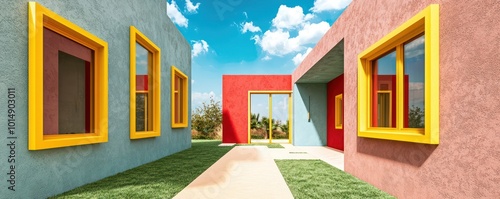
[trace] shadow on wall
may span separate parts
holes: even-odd
[[[222,122],[223,126],[222,133],[222,142],[225,143],[248,143],[246,142],[241,142],[243,141],[240,137],[239,139],[239,134],[237,133],[231,118],[230,112],[226,110],[223,110],[223,118]],[[244,134],[247,135],[247,133]]]
[[[438,146],[434,145],[414,143],[386,140],[366,138],[357,137],[357,152],[395,161],[419,167],[424,164],[426,160],[430,157],[433,152]]]
[[[325,146],[327,141],[326,132],[326,123],[327,109],[326,111],[327,102],[326,98],[327,88],[326,84],[320,83],[302,83],[300,84],[296,84],[297,89],[299,92],[304,108],[297,107],[297,109],[294,108],[294,125],[303,126],[302,128],[294,128],[294,131],[308,131],[306,132],[298,132],[296,135],[294,132],[294,137],[301,135],[299,139],[305,139],[298,142],[308,145],[318,145]],[[308,112],[310,117],[308,119]],[[319,139],[317,140],[311,140],[313,139]]]

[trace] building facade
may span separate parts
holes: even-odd
[[[500,194],[498,189],[500,164],[500,140],[498,136],[500,116],[500,80],[500,59],[497,52],[500,45],[500,24],[496,22],[500,15],[498,1],[480,1],[413,0],[405,1],[382,0],[370,1],[354,0],[347,8],[293,73],[290,83],[293,93],[293,144],[301,146],[327,146],[343,151],[345,156],[345,171],[399,198],[497,198]]]
[[[2,38],[0,57],[0,88],[5,94],[0,97],[1,102],[0,128],[4,129],[0,141],[6,150],[0,150],[0,155],[7,158],[1,162],[2,183],[1,196],[8,198],[45,198],[161,158],[191,147],[190,120],[190,101],[191,51],[189,44],[168,17],[166,11],[166,0],[142,1],[56,1],[42,0],[33,2],[17,0],[13,1],[2,1],[0,26]]]

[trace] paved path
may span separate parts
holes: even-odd
[[[289,144],[282,144],[286,149],[271,149],[264,146],[236,146],[215,163],[178,194],[174,198],[184,199],[201,198],[215,198],[219,199],[230,198],[236,198],[240,199],[247,198],[255,198],[259,199],[272,198],[277,198],[284,199],[293,197],[287,185],[273,159],[320,159],[338,168],[343,170],[343,154],[337,151],[324,147],[296,147]]]

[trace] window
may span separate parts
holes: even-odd
[[[183,128],[188,126],[188,80],[187,76],[174,66],[172,66],[172,83],[171,81],[172,89],[172,95],[171,93],[172,99],[172,128]]]
[[[160,49],[142,33],[133,26],[131,26],[130,29],[130,110],[130,139],[140,139],[160,136],[160,53]]]
[[[362,137],[384,139],[431,144],[439,144],[439,6],[432,4],[361,53],[359,57],[358,78],[358,136]]]
[[[335,97],[335,129],[342,129],[343,123],[343,96],[344,95],[340,94]]]
[[[108,138],[107,128],[108,122],[107,94],[108,90],[107,69],[107,43],[39,4],[34,2],[29,2],[29,92],[28,97],[29,109],[29,150],[38,150],[79,145],[107,142]]]

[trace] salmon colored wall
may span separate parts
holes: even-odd
[[[327,146],[340,150],[344,150],[344,132],[343,128],[341,129],[335,129],[335,97],[340,94],[344,92],[344,75],[340,75],[331,81],[327,85],[327,115]]]
[[[297,80],[340,41],[344,38],[344,136],[345,171],[399,198],[498,198],[500,194],[499,184],[500,156],[500,140],[497,135],[500,130],[500,57],[497,50],[500,45],[500,4],[494,0],[479,1],[459,0],[452,1],[446,0],[378,0],[368,1],[354,0],[338,19],[332,27],[293,73],[293,83]],[[430,145],[357,137],[357,78],[358,54],[432,3],[440,4],[440,145]]]
[[[223,101],[222,105],[223,117],[223,143],[248,143],[248,91],[292,91],[291,75],[223,75],[222,79]]]

